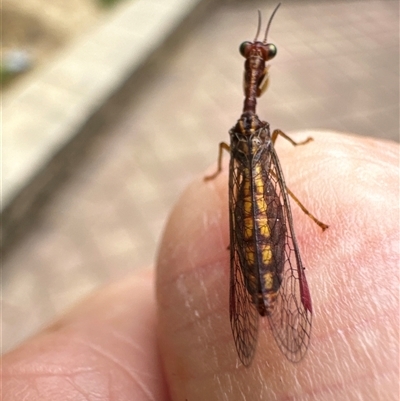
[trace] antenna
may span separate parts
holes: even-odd
[[[282,3],[279,3],[274,10],[270,18],[267,26],[263,43],[266,44],[267,44],[267,38],[269,30],[272,20],[274,16],[281,4]],[[261,20],[261,17],[260,18]],[[258,36],[258,33],[257,34]]]
[[[261,16],[261,12],[262,11],[258,10],[258,26],[256,34],[254,41],[255,42],[257,41],[261,28],[262,17]]]

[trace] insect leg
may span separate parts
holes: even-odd
[[[206,181],[214,179],[222,170],[222,160],[223,150],[225,150],[229,152],[230,154],[230,146],[224,142],[221,142],[219,145],[218,164],[217,170],[214,174],[204,177],[205,182]]]
[[[287,140],[293,145],[295,146],[299,145],[303,145],[310,142],[310,141],[314,141],[312,137],[309,137],[305,140],[301,142],[296,142],[287,135],[282,131],[278,129],[277,129],[273,131],[272,136],[272,142],[274,145],[277,138],[279,134],[280,135]]]
[[[267,89],[269,85],[269,70],[270,66],[266,66],[263,75],[263,77],[257,89],[257,97],[259,97],[266,92]]]
[[[293,193],[290,189],[286,186],[287,193],[290,195],[293,200],[297,203],[304,213],[310,217],[322,230],[323,231],[325,231],[329,226],[323,223],[319,220],[305,208],[305,207]]]
[[[299,200],[287,186],[286,185],[286,189],[288,193],[292,198],[299,206],[305,214],[309,216],[323,231],[327,229],[329,226],[323,223],[319,220],[306,209]],[[302,145],[303,145],[313,140],[314,139],[310,137],[305,140],[301,142],[296,142],[287,135],[282,131],[278,129],[277,129],[273,131],[272,136],[272,143],[274,144],[279,134],[295,146]],[[275,177],[276,177],[275,173],[271,172]]]

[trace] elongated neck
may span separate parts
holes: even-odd
[[[248,58],[245,62],[244,83],[244,92],[245,96],[243,109],[243,113],[250,114],[256,114],[257,97],[259,93],[259,84],[262,79],[264,73],[265,67],[265,62],[263,58],[257,55],[255,55]]]

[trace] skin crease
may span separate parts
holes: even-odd
[[[398,400],[399,342],[399,274],[398,270],[399,250],[399,147],[396,143],[326,132],[304,132],[292,137],[298,141],[312,135],[314,142],[295,148],[281,138],[276,143],[288,186],[311,212],[330,226],[324,233],[291,201],[295,229],[312,297],[314,317],[310,350],[299,364],[289,363],[277,348],[265,318],[260,323],[258,346],[252,365],[247,369],[238,362],[229,323],[228,294],[229,288],[228,171],[226,162],[223,171],[214,181],[203,182],[203,174],[191,184],[172,211],[159,251],[156,275],[156,300],[153,291],[154,278],[150,272],[137,274],[120,282],[105,287],[83,302],[51,326],[3,357],[3,401],[23,400],[163,400],[186,401],[223,400],[379,400]],[[206,173],[214,172],[215,166]]]

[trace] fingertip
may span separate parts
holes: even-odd
[[[196,180],[182,196],[171,215],[159,250],[157,276],[157,292],[160,345],[171,392],[175,399],[218,399],[227,394],[234,399],[239,393],[250,397],[262,394],[261,400],[277,396],[299,396],[323,390],[324,383],[328,383],[328,391],[335,393],[335,384],[344,380],[350,391],[361,389],[351,383],[352,373],[362,374],[362,365],[339,335],[346,332],[355,347],[360,347],[354,333],[347,329],[353,317],[360,321],[377,316],[378,311],[365,308],[370,293],[382,293],[382,303],[386,304],[389,300],[383,295],[392,293],[390,286],[374,268],[376,248],[367,246],[371,243],[371,225],[385,231],[390,222],[387,214],[376,213],[378,200],[391,195],[381,186],[378,191],[376,179],[390,169],[388,184],[397,174],[393,168],[393,144],[366,138],[354,137],[330,132],[309,131],[298,134],[300,140],[312,136],[315,140],[304,146],[294,148],[289,144],[277,144],[277,150],[288,186],[314,215],[330,227],[324,232],[291,201],[296,235],[305,265],[316,317],[313,321],[310,350],[300,364],[289,364],[274,343],[267,319],[261,319],[258,346],[252,365],[246,369],[238,362],[229,322],[229,278],[228,169],[215,179],[205,183],[200,179]],[[382,347],[389,336],[372,322],[371,328],[378,341],[359,354],[366,360],[368,355],[378,363],[379,355],[373,347]],[[369,372],[375,368],[366,362]],[[332,361],[334,352],[341,356]]]
[[[75,306],[65,315],[14,350],[3,357],[3,394],[7,400],[37,400],[86,399],[96,394],[95,398],[108,399],[167,399],[165,381],[161,367],[156,338],[156,322],[153,273],[148,270],[102,288]]]

